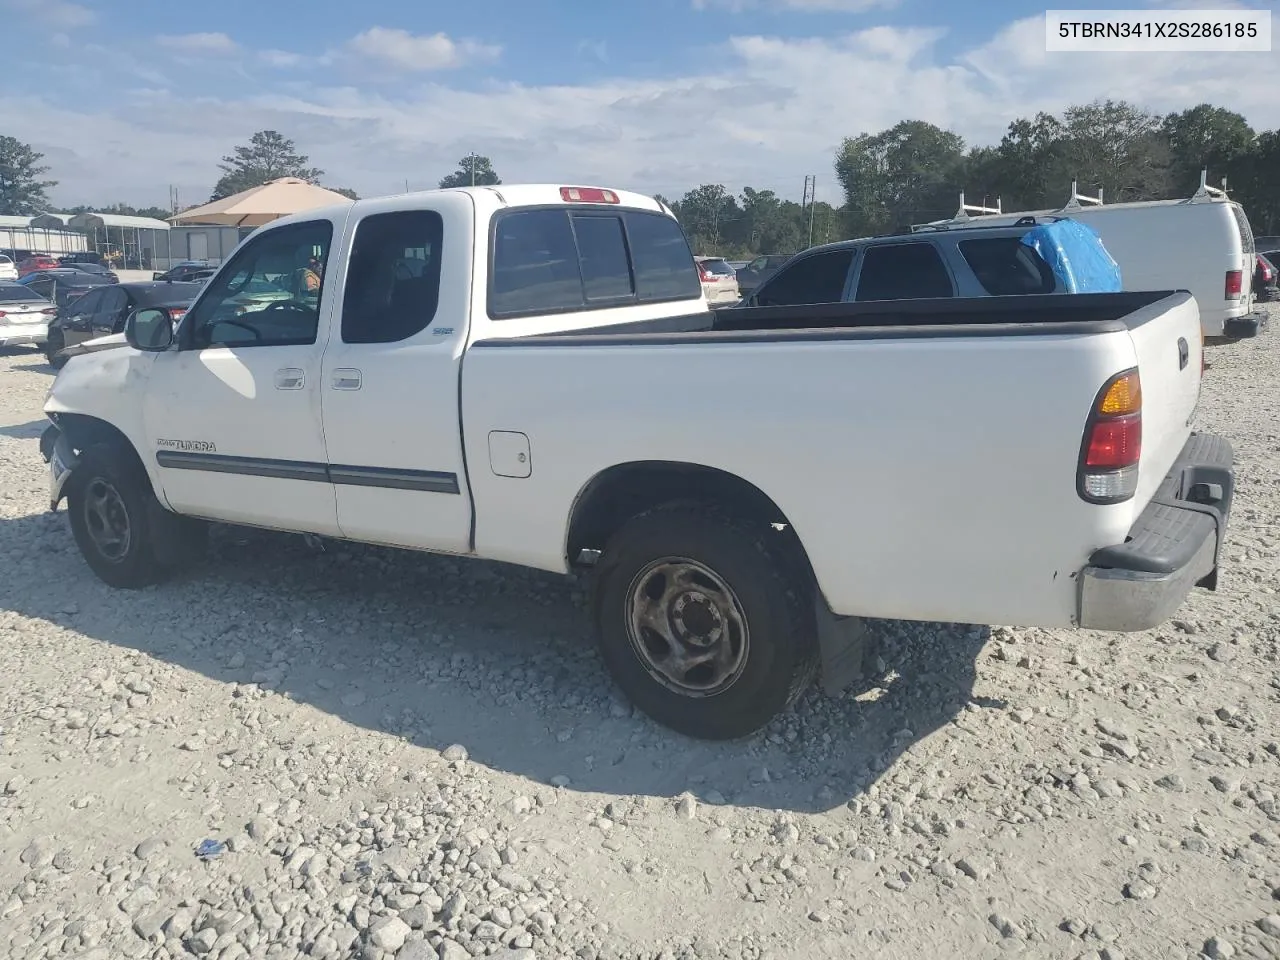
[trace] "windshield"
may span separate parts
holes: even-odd
[[[24,286],[15,285],[0,287],[0,302],[37,301],[42,301],[45,299],[34,291]]]
[[[187,302],[194,299],[202,288],[203,284],[179,282],[172,282],[136,291],[134,295],[135,301],[141,306],[153,306]]]

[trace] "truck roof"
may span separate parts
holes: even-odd
[[[488,186],[471,186],[420,191],[365,198],[349,203],[342,203],[311,209],[272,221],[264,226],[269,227],[335,214],[354,209],[360,211],[371,206],[386,207],[389,201],[445,193],[469,193],[478,200],[477,209],[491,209],[495,202],[499,208],[551,205],[579,205],[588,209],[606,209],[610,207],[622,207],[669,214],[657,200],[650,196],[634,192],[582,183],[544,184],[503,184]],[[583,200],[568,200],[561,192],[567,190],[575,191],[584,196]],[[584,198],[597,195],[612,196],[615,201],[592,201]]]

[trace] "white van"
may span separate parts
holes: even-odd
[[[962,229],[971,225],[991,226],[1027,218],[1069,217],[1096,229],[1106,248],[1119,265],[1124,291],[1186,289],[1196,298],[1205,338],[1236,340],[1257,334],[1262,314],[1253,312],[1252,280],[1256,259],[1254,238],[1246,215],[1239,203],[1229,200],[1223,190],[1207,186],[1202,172],[1200,188],[1188,199],[1104,204],[1101,197],[1080,196],[1073,182],[1071,200],[1061,209],[1007,213],[1000,211],[971,216],[968,211],[991,209],[965,206],[962,193],[960,213],[952,219],[913,226],[913,231]]]

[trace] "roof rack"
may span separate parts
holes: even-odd
[[[1199,186],[1188,202],[1202,202],[1219,199],[1224,200],[1228,199],[1227,188],[1227,177],[1222,178],[1220,188],[1209,186],[1207,182],[1207,168],[1201,168]]]
[[[1001,198],[997,195],[995,207],[966,204],[964,191],[959,192],[959,207],[956,214],[952,218],[928,223],[911,225],[909,232],[917,232],[930,229],[938,230],[945,229],[951,224],[964,223],[983,216],[994,216],[1002,214]]]
[[[1071,199],[1064,205],[1063,210],[1074,210],[1081,209],[1083,204],[1104,205],[1104,190],[1100,186],[1097,197],[1092,197],[1078,193],[1078,180],[1073,179],[1071,183]]]

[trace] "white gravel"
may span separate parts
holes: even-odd
[[[612,689],[594,652],[574,583],[510,568],[341,545],[318,552],[296,537],[220,529],[205,567],[184,580],[137,593],[111,591],[88,572],[60,515],[47,513],[45,467],[36,449],[50,372],[33,351],[0,353],[0,928],[0,954],[20,960],[198,957],[417,960],[592,958],[999,958],[1280,957],[1280,579],[1280,339],[1269,329],[1255,341],[1214,349],[1198,422],[1235,442],[1239,482],[1222,591],[1194,595],[1173,622],[1141,636],[878,623],[886,677],[873,692],[833,700],[813,691],[760,737],[733,745],[688,742],[635,715]]]

